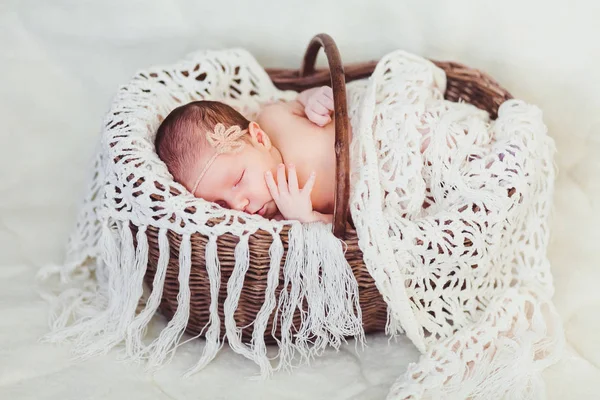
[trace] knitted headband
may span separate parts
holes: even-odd
[[[208,169],[216,159],[218,155],[226,153],[238,153],[243,149],[245,142],[239,139],[248,131],[246,129],[242,130],[239,126],[233,125],[226,129],[222,123],[217,123],[215,126],[214,131],[206,131],[206,137],[208,142],[216,151],[206,164],[199,175],[192,189],[192,194],[194,194],[200,182],[206,173]]]

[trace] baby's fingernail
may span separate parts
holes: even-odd
[[[293,163],[289,163],[288,166],[290,168],[294,168],[294,164]]]
[[[271,175],[271,171],[266,171],[265,174],[266,175],[268,176]]]

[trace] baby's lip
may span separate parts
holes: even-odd
[[[267,208],[267,204],[265,203],[256,213],[261,216],[264,216],[265,212],[266,214]]]

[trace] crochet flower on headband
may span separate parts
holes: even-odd
[[[216,151],[206,164],[205,166],[199,175],[192,190],[192,194],[194,194],[200,182],[213,162],[214,162],[218,155],[226,153],[237,153],[241,151],[246,143],[242,140],[240,140],[247,132],[247,130],[243,130],[237,125],[233,125],[227,128],[221,123],[217,123],[213,131],[206,131],[206,138],[208,142]]]
[[[238,125],[233,125],[226,129],[222,123],[217,123],[213,132],[207,132],[207,139],[211,146],[216,149],[217,153],[221,154],[226,153],[238,153],[243,147],[245,142],[239,140],[246,132],[246,130],[242,130]]]

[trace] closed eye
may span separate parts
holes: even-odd
[[[237,187],[242,180],[245,174],[245,169],[242,173],[242,174],[239,179],[234,186]]]

